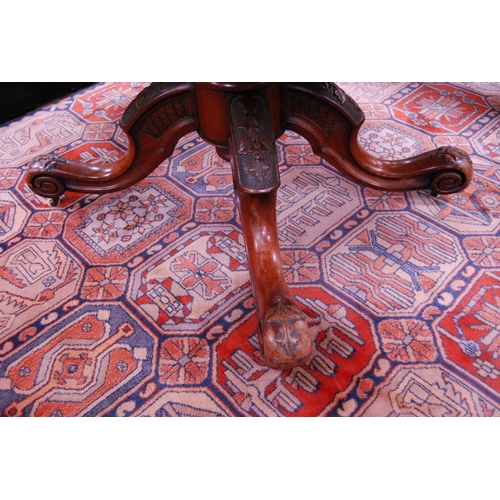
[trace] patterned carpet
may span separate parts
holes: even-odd
[[[55,209],[27,189],[22,175],[31,158],[51,152],[84,162],[103,164],[123,157],[128,143],[117,122],[128,105],[146,83],[103,83],[0,127],[0,415],[7,416],[500,416],[500,85],[496,83],[340,83],[364,110],[367,119],[360,134],[363,145],[376,155],[390,159],[408,157],[446,144],[460,147],[472,157],[476,177],[463,193],[433,199],[428,192],[386,193],[356,185],[312,153],[305,139],[288,131],[277,143],[283,184],[279,193],[278,216],[283,259],[289,285],[308,317],[314,341],[314,353],[307,365],[282,372],[265,367],[260,360],[254,309],[242,237],[235,208],[230,166],[194,133],[180,140],[173,156],[134,188],[101,196],[69,193]]]

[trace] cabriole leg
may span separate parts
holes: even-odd
[[[300,365],[305,362],[311,353],[312,345],[305,316],[298,306],[287,286],[283,270],[278,238],[276,214],[276,200],[279,183],[279,175],[276,148],[267,103],[259,94],[236,97],[231,104],[231,132],[230,153],[234,176],[235,190],[241,222],[247,250],[247,256],[259,321],[259,330],[263,360],[271,368],[282,369]]]
[[[67,191],[94,193],[104,193],[116,191],[134,185],[151,173],[158,165],[172,154],[179,138],[198,129],[198,124],[194,87],[192,83],[181,84],[171,83],[155,83],[144,89],[130,104],[120,120],[120,126],[127,137],[130,146],[124,157],[118,161],[102,165],[92,165],[53,155],[47,155],[35,158],[29,165],[26,175],[27,184],[36,194],[49,199],[51,205],[57,205],[59,198]]]
[[[263,360],[271,368],[282,369],[299,365],[306,361],[311,352],[312,345],[305,316],[299,308],[286,283],[283,270],[276,224],[276,191],[265,194],[249,194],[236,190],[236,194],[243,232],[246,243],[248,262],[259,321],[259,333]]]

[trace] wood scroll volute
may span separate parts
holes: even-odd
[[[57,204],[59,198],[67,190],[71,191],[101,193],[110,192],[125,188],[136,183],[145,177],[163,161],[171,155],[178,140],[187,133],[197,130],[197,116],[193,84],[157,83],[145,88],[131,103],[123,114],[120,125],[128,140],[129,146],[125,156],[118,161],[103,165],[92,165],[53,155],[46,155],[35,158],[28,166],[26,180],[29,186],[36,194],[50,199],[53,205]]]
[[[300,134],[306,138],[316,154],[347,175],[363,184],[377,189],[391,191],[404,191],[424,189],[430,189],[433,195],[454,193],[465,189],[472,179],[473,171],[472,163],[466,152],[454,147],[444,147],[430,151],[414,157],[400,160],[386,160],[378,158],[364,150],[359,140],[359,131],[365,119],[363,112],[355,102],[339,87],[332,83],[283,83],[283,126]]]

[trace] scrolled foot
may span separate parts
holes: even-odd
[[[28,166],[26,174],[26,182],[35,193],[56,203],[60,195],[66,191],[89,193],[106,193],[124,189],[137,183],[154,170],[158,165],[172,154],[179,139],[188,133],[197,130],[197,117],[194,84],[156,83],[143,90],[130,104],[120,120],[120,126],[127,139],[129,147],[123,156],[113,162],[102,164],[83,163],[69,158],[64,158],[51,154],[35,158]]]
[[[28,166],[27,182],[32,191],[38,195],[50,199],[50,205],[56,206],[60,197],[65,193],[66,189],[64,181],[53,173],[54,169],[59,165],[63,165],[67,164],[67,160],[55,155],[46,155],[35,158]]]
[[[467,154],[456,147],[443,147],[409,158],[390,160],[376,157],[363,147],[359,136],[360,128],[365,119],[362,111],[340,88],[332,84],[306,83],[284,84],[284,128],[295,131],[308,140],[314,152],[339,170],[364,185],[377,189],[391,191],[406,191],[426,189],[430,188],[433,195],[454,193],[466,188],[473,177],[473,165]]]
[[[298,366],[304,363],[310,355],[312,350],[312,343],[305,316],[296,305],[279,296],[274,301],[272,306],[266,311],[259,325],[261,346],[263,359],[267,366],[277,369],[284,369]]]
[[[435,157],[450,167],[442,170],[432,179],[430,188],[433,196],[441,194],[451,194],[462,190],[469,184],[470,176],[466,174],[472,171],[472,162],[469,156],[463,150],[450,146],[448,147],[442,147],[434,151]]]

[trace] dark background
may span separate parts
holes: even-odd
[[[46,83],[0,83],[0,125],[23,116],[39,107],[71,94],[81,89],[91,85],[94,83]]]

